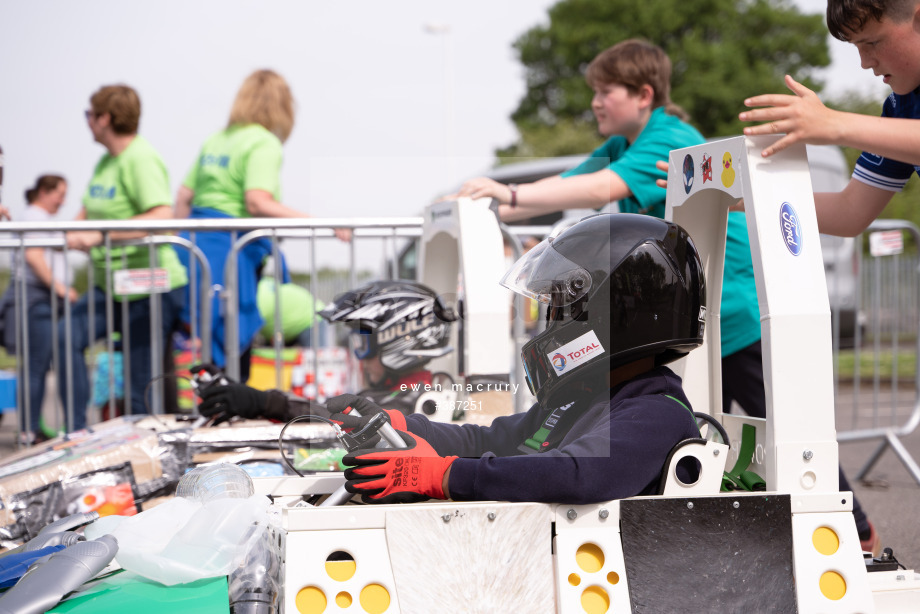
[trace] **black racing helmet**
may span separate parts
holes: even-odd
[[[416,282],[401,280],[373,281],[339,296],[318,314],[329,322],[342,322],[352,328],[351,343],[356,357],[362,360],[377,357],[388,371],[398,374],[422,367],[431,360],[449,353],[452,349],[449,345],[451,323],[457,319],[456,313],[444,304],[439,296],[428,287]]]
[[[513,264],[500,283],[513,291],[547,304],[547,328],[523,346],[522,356],[529,387],[540,403],[546,405],[562,386],[587,378],[596,378],[613,368],[652,355],[659,366],[677,359],[702,344],[706,315],[704,274],[699,255],[688,233],[676,224],[648,216],[629,214],[600,214],[585,219],[541,243]]]

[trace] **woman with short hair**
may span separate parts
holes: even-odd
[[[71,335],[72,386],[74,431],[86,426],[86,407],[89,400],[89,382],[85,360],[85,349],[106,334],[106,289],[110,288],[116,303],[128,302],[128,321],[123,321],[122,309],[118,306],[113,310],[114,330],[126,334],[130,345],[126,349],[130,362],[130,408],[132,413],[148,413],[144,392],[153,375],[150,323],[151,319],[150,291],[138,287],[127,294],[116,294],[114,279],[107,278],[107,265],[114,278],[119,270],[148,270],[154,267],[165,271],[169,290],[161,294],[161,348],[165,348],[170,335],[177,325],[179,311],[183,305],[187,280],[186,272],[170,244],[156,247],[156,263],[150,262],[148,246],[117,246],[108,251],[103,248],[104,234],[98,230],[68,232],[66,236],[68,248],[89,251],[94,271],[95,285],[77,303],[73,311]],[[107,149],[97,164],[83,199],[83,207],[75,218],[79,220],[159,220],[173,218],[167,169],[160,156],[148,141],[137,134],[141,113],[140,97],[133,88],[120,84],[102,87],[92,95],[86,119],[94,140]],[[146,237],[147,231],[115,231],[107,233],[112,241]],[[68,396],[65,362],[61,361],[59,377],[62,398],[66,407]],[[94,338],[90,338],[89,303],[94,305]],[[64,357],[66,338],[61,321],[59,341]]]

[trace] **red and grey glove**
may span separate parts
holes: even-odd
[[[394,428],[403,431],[408,430],[405,416],[400,410],[386,410],[364,397],[352,394],[342,394],[328,400],[325,405],[330,414],[330,419],[337,423],[347,432],[353,429],[361,429],[376,413],[384,413]],[[359,413],[360,417],[350,415],[353,409]]]
[[[343,464],[350,467],[345,472],[346,483],[345,487],[348,492],[361,495],[364,503],[407,503],[423,501],[429,498],[446,499],[442,485],[445,473],[457,456],[442,457],[422,438],[410,433],[397,431],[408,446],[403,449],[376,449],[368,451],[358,451],[347,455],[342,459]]]

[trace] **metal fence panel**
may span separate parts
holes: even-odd
[[[98,319],[105,321],[103,344],[91,343],[87,371],[93,373],[97,357],[104,357],[108,365],[108,396],[110,405],[116,401],[114,321],[119,313],[127,321],[128,301],[116,302],[110,280],[112,247],[137,246],[150,252],[156,269],[156,246],[168,243],[179,249],[189,250],[198,267],[190,267],[190,281],[200,292],[190,294],[194,302],[189,308],[202,319],[192,318],[190,335],[194,361],[210,362],[211,295],[218,290],[231,325],[236,312],[231,299],[238,293],[231,265],[225,280],[212,280],[205,256],[193,242],[196,234],[212,231],[234,231],[240,245],[257,236],[271,235],[273,255],[277,261],[281,251],[277,242],[282,238],[306,241],[310,250],[309,289],[314,296],[326,302],[374,276],[389,276],[396,268],[393,264],[403,244],[420,234],[421,218],[388,218],[367,220],[272,220],[272,228],[266,231],[263,220],[192,220],[62,222],[5,224],[0,239],[0,258],[18,250],[18,276],[10,269],[10,279],[21,280],[11,292],[16,305],[14,311],[17,342],[13,358],[22,384],[18,387],[17,411],[28,421],[32,413],[42,409],[30,407],[28,376],[28,336],[30,331],[25,302],[24,253],[29,246],[62,250],[68,263],[73,259],[73,250],[68,252],[62,234],[50,239],[47,234],[79,230],[94,230],[103,232],[106,280],[97,284],[91,264],[86,267],[88,287],[103,286],[105,299],[98,308],[105,313],[96,313],[95,301],[89,301],[87,318],[92,322]],[[70,357],[73,329],[73,305],[66,299],[60,316],[55,308],[52,321],[53,371],[62,375],[68,394],[63,404],[55,394],[54,403],[57,414],[66,406],[66,431],[74,430],[73,367]],[[334,240],[334,228],[354,228],[354,239],[349,246],[349,257],[345,267],[320,276],[317,267],[317,244]],[[165,348],[155,332],[150,347],[150,359],[153,364],[152,411],[158,414],[162,409],[164,396],[160,386]],[[374,258],[382,271],[357,271],[355,244],[370,239],[383,244],[383,258]],[[158,296],[151,301],[150,331],[159,330],[163,316]],[[137,230],[150,233],[145,237],[128,241],[111,241],[111,232]],[[124,347],[123,371],[130,375],[130,336],[126,329],[121,341]],[[56,339],[59,321],[64,321],[65,356],[58,356]],[[126,413],[138,413],[128,398],[130,383],[125,381]],[[274,342],[277,350],[281,321],[276,307]],[[166,233],[187,230],[192,236],[191,241]],[[280,352],[276,352],[276,366],[280,374]],[[61,302],[53,297],[51,307],[56,308]],[[95,339],[97,330],[89,330],[89,335]],[[30,238],[40,232],[44,238]],[[318,343],[314,334],[311,345]],[[313,352],[314,361],[319,353]]]
[[[838,441],[881,440],[877,448],[857,475],[857,479],[864,478],[887,448],[892,449],[920,485],[920,468],[899,440],[915,430],[920,420],[920,397],[918,393],[918,358],[920,354],[920,258],[915,254],[904,254],[895,249],[883,255],[878,253],[863,256],[860,248],[859,283],[856,287],[857,323],[852,349],[847,349],[839,337],[835,338],[836,401],[850,417],[849,424],[838,424]],[[920,245],[920,231],[911,223],[898,220],[879,220],[871,225],[867,232],[894,231],[911,237],[915,245]],[[841,381],[840,370],[852,364],[853,378],[849,381]]]

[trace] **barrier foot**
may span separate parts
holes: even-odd
[[[868,474],[880,458],[889,445],[887,438],[881,442],[875,451],[870,457],[855,477],[856,480],[864,480]]]
[[[898,437],[893,432],[889,432],[886,438],[889,444],[898,456],[918,485],[920,485],[920,468],[907,449],[903,445]]]
[[[892,431],[887,431],[883,440],[855,477],[857,481],[864,480],[888,447],[891,447],[918,485],[920,485],[920,468],[909,452],[904,446],[896,434]]]

